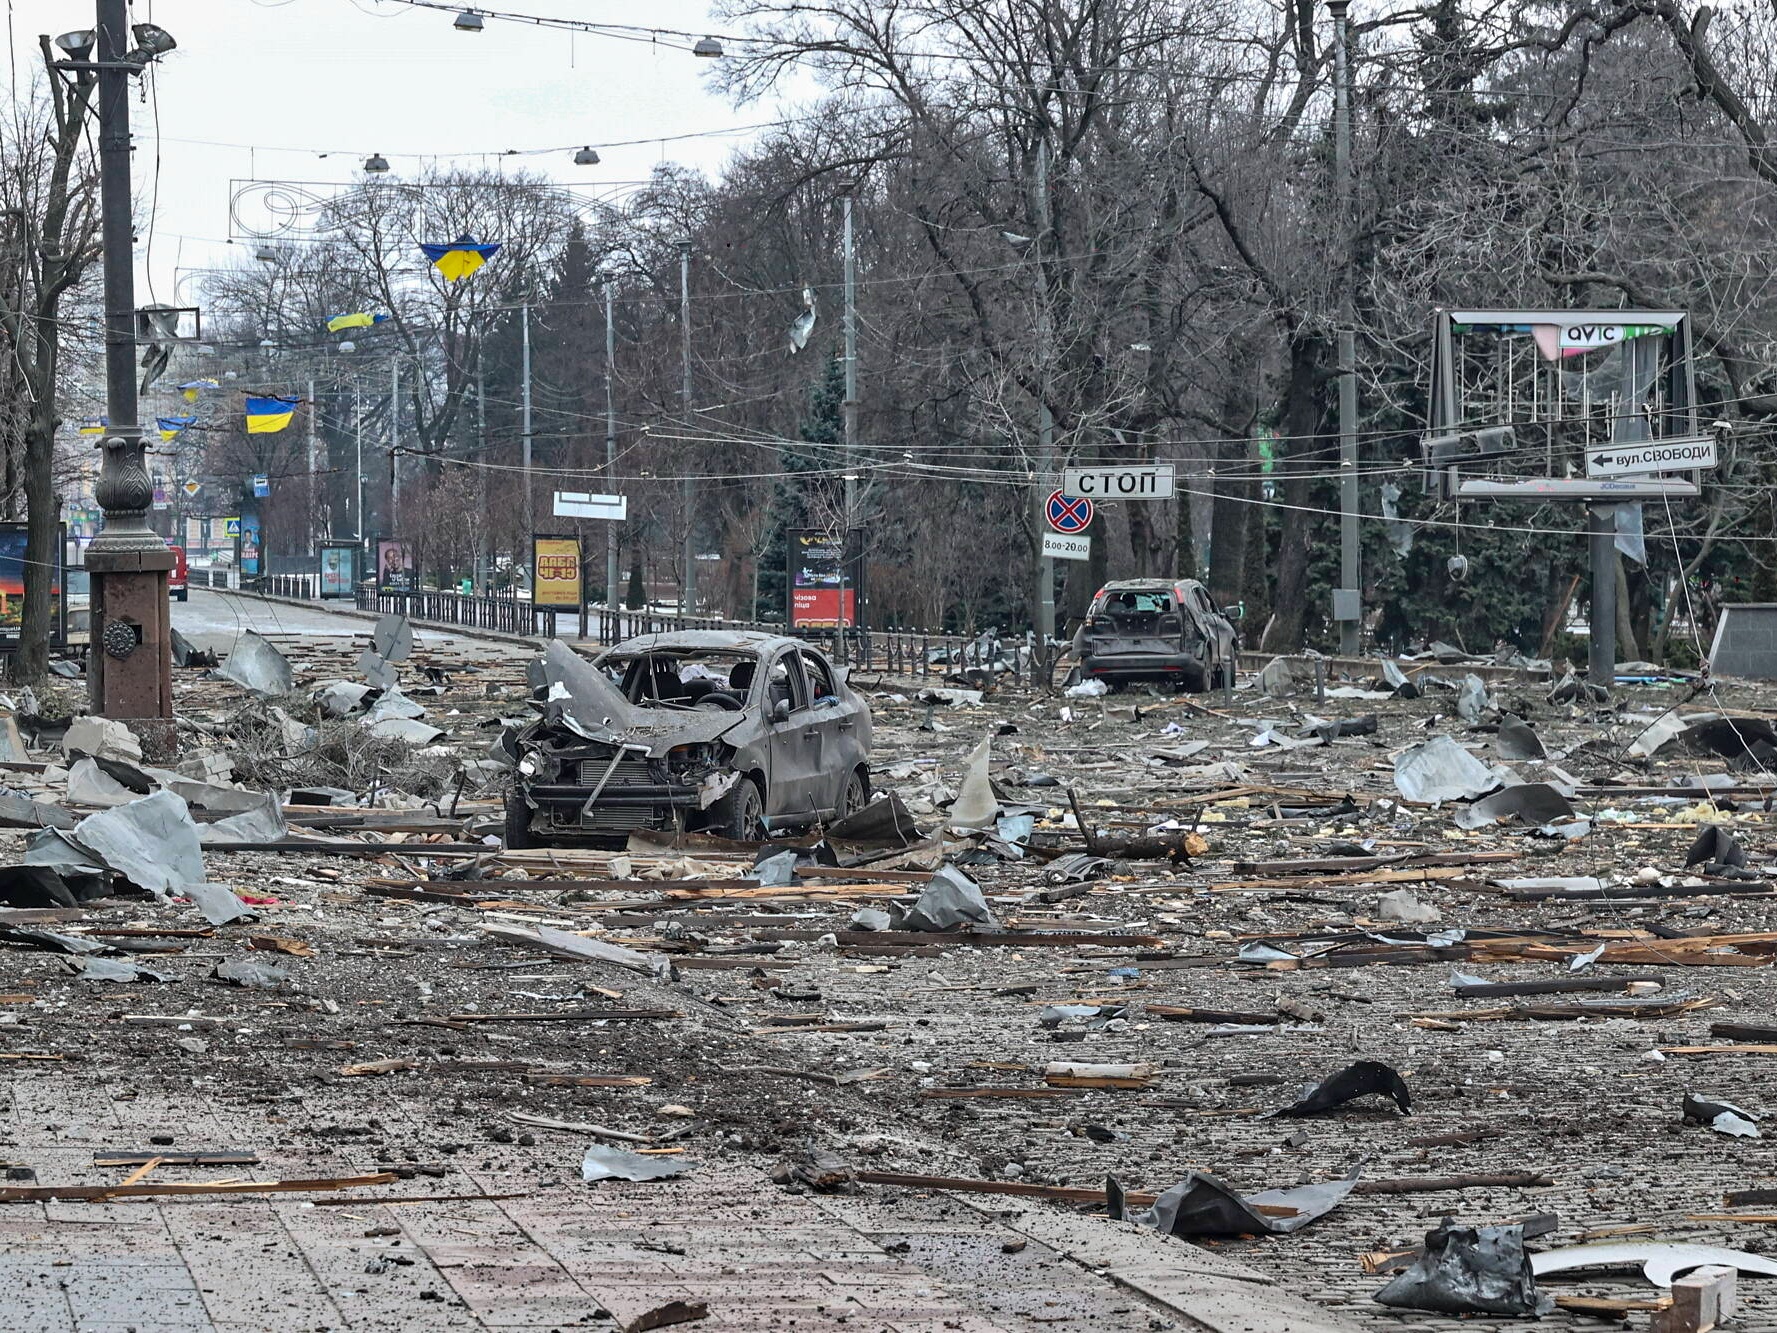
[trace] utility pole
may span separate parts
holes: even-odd
[[[316,549],[316,538],[323,532],[319,519],[322,508],[318,489],[319,473],[318,401],[316,395],[316,382],[312,377],[308,382],[307,402],[308,410],[308,461],[310,520],[309,524],[311,552]]]
[[[1035,178],[1038,231],[1029,250],[1034,261],[1035,293],[1037,303],[1040,365],[1038,416],[1038,475],[1034,493],[1037,532],[1041,533],[1047,525],[1045,489],[1055,471],[1053,421],[1049,404],[1052,331],[1042,257],[1050,226],[1048,183],[1048,147],[1046,139],[1039,138],[1036,148]],[[1038,629],[1043,661],[1048,662],[1048,646],[1056,632],[1053,556],[1038,556]]]
[[[365,486],[366,480],[363,461],[363,414],[361,389],[354,376],[355,469],[356,475],[356,496],[354,508],[354,537],[361,545],[365,536],[364,517]]]
[[[681,293],[680,309],[682,354],[682,404],[687,432],[692,423],[692,382],[689,281],[691,249],[690,238],[679,241]],[[683,600],[680,610],[681,615],[695,614],[696,590],[694,520],[696,488],[689,457],[681,482],[683,508],[685,512]]]
[[[1335,106],[1336,206],[1342,255],[1339,324],[1336,344],[1340,449],[1340,588],[1335,590],[1333,614],[1340,631],[1340,653],[1352,657],[1360,651],[1362,621],[1357,420],[1358,416],[1353,294],[1355,231],[1352,214],[1351,99],[1347,22],[1348,0],[1328,0],[1335,31]]]
[[[856,321],[856,263],[853,212],[855,181],[848,184],[843,200],[843,267],[844,289],[842,324],[844,355],[843,444],[843,500],[839,539],[840,594],[836,630],[836,646],[840,663],[847,662],[847,630],[860,623],[861,596],[855,580],[849,579],[850,533],[856,521],[857,501],[856,444],[858,408]],[[854,610],[849,623],[844,609],[848,580],[850,584]]]
[[[535,523],[532,463],[532,435],[533,429],[530,314],[528,302],[521,305],[521,419],[522,469],[526,533],[531,532]]]
[[[607,276],[605,282],[606,431],[605,437],[606,486],[614,484],[615,474],[617,428],[614,386],[615,358],[614,310],[614,279]],[[606,606],[613,611],[618,607],[619,547],[617,524],[607,520],[606,563]]]
[[[154,496],[138,414],[135,353],[129,76],[174,45],[170,37],[152,24],[136,26],[137,48],[130,50],[127,0],[96,0],[101,228],[105,306],[106,429],[96,496],[103,510],[103,526],[88,548],[86,563],[92,577],[90,684],[92,709],[107,718],[130,721],[151,751],[171,753],[173,743],[168,573],[174,561],[166,542],[145,521]]]
[[[487,427],[484,364],[478,352],[476,376],[478,457],[485,463],[487,457]],[[472,575],[472,591],[479,595],[488,583],[488,558],[483,548],[483,541],[486,535],[485,521],[477,534]]]
[[[385,525],[390,536],[399,535],[399,473],[398,458],[399,436],[399,360],[391,360],[390,416],[389,425],[389,483],[390,503]]]

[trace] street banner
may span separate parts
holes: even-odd
[[[538,534],[533,536],[533,579],[532,601],[534,607],[579,608],[582,598],[582,568],[580,539],[570,536],[549,536]]]
[[[408,593],[417,591],[419,583],[416,555],[412,543],[402,539],[380,538],[375,542],[376,558],[376,588],[379,593]]]

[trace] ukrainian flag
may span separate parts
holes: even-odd
[[[263,397],[248,396],[246,400],[246,429],[248,434],[280,432],[290,424],[296,406],[301,402],[301,398]]]
[[[184,397],[187,401],[194,402],[198,399],[200,391],[207,389],[215,389],[220,387],[219,382],[213,379],[200,379],[183,383],[178,386],[182,391]]]
[[[478,243],[472,235],[465,234],[453,242],[445,244],[422,243],[421,248],[432,263],[448,281],[455,282],[475,272],[501,248],[501,243]]]
[[[157,417],[157,426],[162,442],[171,442],[197,421],[195,416],[175,416],[171,417]]]
[[[361,312],[331,316],[327,321],[326,326],[329,332],[335,333],[354,328],[372,327],[391,318],[385,314],[373,314]]]
[[[84,419],[78,428],[79,432],[84,435],[103,435],[108,427],[108,417],[101,416]]]

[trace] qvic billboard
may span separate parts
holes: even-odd
[[[786,534],[788,607],[788,620],[791,628],[818,628],[855,627],[858,623],[858,608],[865,599],[864,530],[853,528],[843,549],[836,534],[814,529],[789,529]]]

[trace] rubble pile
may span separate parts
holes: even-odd
[[[425,640],[397,623],[358,643],[258,639],[240,664],[177,671],[183,753],[156,759],[115,724],[21,712],[0,809],[14,864],[0,875],[0,1018],[18,1097],[35,1077],[150,1104],[202,1090],[210,1128],[167,1123],[171,1155],[143,1180],[8,1148],[36,1177],[2,1187],[13,1200],[84,1199],[242,1179],[224,1150],[279,1153],[277,1188],[479,1198],[507,1188],[569,1198],[615,1191],[639,1215],[719,1177],[755,1180],[759,1226],[797,1199],[957,1199],[1119,1219],[1122,1228],[1235,1257],[1348,1327],[1455,1329],[1477,1313],[1589,1328],[1600,1315],[1674,1327],[1703,1293],[1745,1329],[1777,1327],[1770,1231],[1777,1167],[1762,1147],[1777,1043],[1777,892],[1772,889],[1777,699],[1758,687],[1641,672],[1604,702],[1557,670],[1442,651],[1353,679],[1296,659],[1208,695],[1000,689],[990,670],[946,685],[852,673],[873,714],[872,804],[833,824],[752,843],[639,831],[615,846],[503,846],[501,733],[537,714],[537,686],[516,648]],[[99,1126],[91,1148],[138,1149]],[[718,1278],[685,1299],[720,1304]]]

